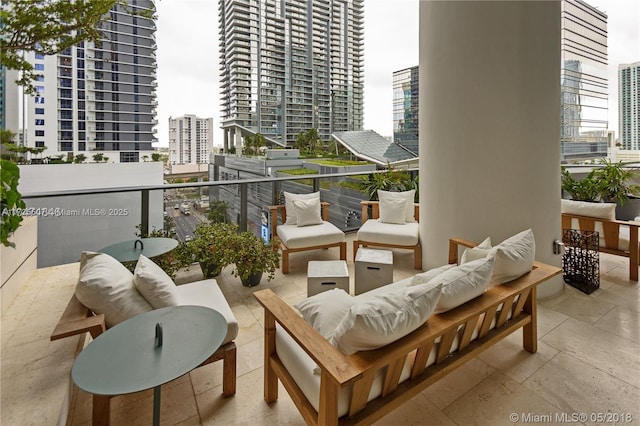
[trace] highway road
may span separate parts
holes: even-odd
[[[176,239],[181,242],[193,237],[195,226],[205,220],[205,218],[202,213],[195,211],[193,207],[191,207],[192,214],[184,215],[178,208],[174,208],[184,200],[182,198],[170,193],[166,193],[165,210],[169,216],[173,219],[175,226]]]

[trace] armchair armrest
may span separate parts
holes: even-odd
[[[270,289],[266,289],[253,293],[256,299],[265,310],[265,346],[267,337],[275,336],[275,329],[271,329],[270,322],[266,320],[270,315],[275,322],[287,332],[296,342],[318,365],[322,371],[328,373],[332,380],[340,385],[346,384],[358,379],[363,372],[351,363],[348,358],[334,347],[302,318],[297,312],[284,302]]]
[[[68,304],[59,321],[51,335],[49,340],[53,341],[74,335],[82,334],[88,331],[94,339],[106,330],[106,326],[105,319],[103,314],[95,315],[85,306],[80,302],[74,294]]]

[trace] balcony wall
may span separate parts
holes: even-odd
[[[38,222],[36,217],[25,217],[20,226],[14,233],[9,240],[15,244],[15,248],[10,247],[0,246],[0,276],[2,280],[0,290],[1,308],[3,313],[10,306],[23,285],[37,268],[38,244],[37,234],[38,228]]]

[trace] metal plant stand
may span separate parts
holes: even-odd
[[[563,256],[563,278],[566,283],[578,289],[587,294],[591,293],[599,288],[600,279],[599,268],[599,233],[594,231],[584,231],[572,229],[563,229],[563,240],[566,250]]]

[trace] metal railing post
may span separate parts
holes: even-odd
[[[313,192],[318,192],[320,189],[320,178],[318,177],[314,177],[313,180]]]
[[[141,226],[141,235],[144,237],[148,236],[149,232],[149,190],[142,190],[141,193],[141,222],[140,220]]]
[[[240,207],[239,228],[240,232],[247,231],[248,204],[248,184],[244,183],[240,183]]]

